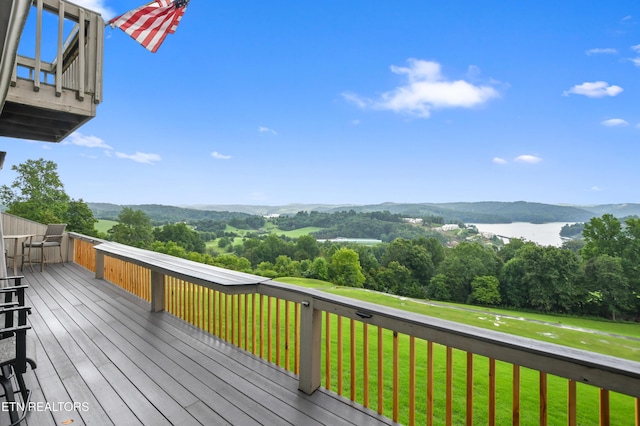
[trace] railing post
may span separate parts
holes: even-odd
[[[299,382],[299,390],[310,395],[320,386],[321,366],[321,344],[322,322],[322,311],[314,309],[313,303],[313,299],[302,302],[300,333],[300,359]]]
[[[103,252],[96,250],[95,261],[95,278],[98,279],[104,279],[105,260],[104,259],[105,256]]]
[[[165,276],[163,273],[152,270],[151,273],[151,312],[159,312],[164,310],[165,302],[165,279],[164,281]]]

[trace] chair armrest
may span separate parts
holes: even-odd
[[[28,313],[26,314],[31,314],[31,307],[29,306],[17,306],[16,302],[16,306],[12,306],[6,307],[0,309],[0,314],[3,314],[17,312],[25,311]]]
[[[0,303],[0,311],[4,310],[6,308],[14,306],[18,306],[20,304],[16,301],[14,301],[10,302]]]
[[[0,331],[0,335],[9,335],[22,330],[28,330],[32,328],[30,325],[20,325],[16,326],[1,328]]]
[[[17,285],[9,287],[6,287],[0,288],[0,294],[5,293],[12,293],[16,292],[21,289],[24,289],[28,288],[28,285],[24,285],[20,284],[22,285]]]
[[[3,281],[15,279],[22,279],[25,277],[21,275],[18,276],[12,276],[4,277],[0,277],[0,281]]]

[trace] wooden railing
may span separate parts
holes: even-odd
[[[164,310],[239,347],[299,375],[299,390],[311,393],[321,386],[401,423],[412,424],[497,424],[640,425],[640,363],[477,328],[307,289],[229,271],[230,276],[237,274],[237,282],[222,274],[219,269],[163,255],[106,243],[90,248],[97,242],[73,234],[76,262],[96,272],[97,277],[107,279],[150,302],[151,311]],[[109,257],[121,261],[111,279]],[[95,259],[85,253],[96,250]]]
[[[33,58],[18,55],[11,81],[12,86],[16,86],[18,77],[32,81],[34,91],[40,91],[42,84],[51,86],[56,97],[63,95],[63,89],[74,91],[76,99],[80,102],[72,107],[87,112],[95,111],[93,104],[102,102],[102,62],[104,22],[99,14],[65,1],[55,0],[34,0],[36,16],[36,33],[35,54]],[[45,11],[58,15],[57,31],[56,54],[49,62],[42,59],[41,49],[43,42],[43,15]],[[69,22],[76,23],[71,32],[65,37],[65,26]],[[81,101],[88,95],[91,101],[83,107]]]

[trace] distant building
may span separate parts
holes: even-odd
[[[282,215],[275,213],[273,214],[269,214],[263,215],[263,218],[267,219],[278,218]]]
[[[366,244],[378,244],[382,243],[382,240],[375,239],[355,238],[336,237],[332,239],[319,239],[316,241],[320,243],[325,242],[349,243]]]
[[[423,223],[423,219],[421,218],[402,218],[403,222],[417,224],[421,224]]]
[[[458,229],[459,229],[459,225],[455,224],[448,224],[441,226],[439,229],[443,231],[452,231]]]

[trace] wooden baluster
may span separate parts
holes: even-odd
[[[489,419],[488,423],[490,426],[494,426],[496,421],[496,361],[494,358],[490,358],[489,361],[489,411],[488,415]]]
[[[610,406],[609,391],[605,389],[600,389],[600,426],[610,426]]]
[[[281,366],[281,350],[280,352],[281,346],[281,311],[280,307],[281,303],[280,299],[275,298],[276,308],[276,365]]]
[[[434,346],[432,341],[428,341],[427,344],[427,426],[433,426],[433,422],[434,392]]]
[[[393,394],[392,398],[393,414],[392,418],[394,422],[398,422],[399,416],[399,339],[398,332],[394,331],[393,334]]]
[[[285,299],[285,368],[288,372],[290,369],[290,310],[289,301]]]
[[[512,392],[512,422],[513,426],[520,426],[520,366],[515,364],[513,365]]]
[[[377,346],[378,354],[378,384],[377,407],[377,411],[379,414],[383,414],[384,404],[384,356],[383,333],[383,329],[378,325],[378,342]]]
[[[325,313],[325,387],[327,390],[331,390],[331,315],[327,310]]]
[[[446,425],[449,426],[453,424],[453,419],[452,421],[453,413],[453,353],[451,347],[447,346],[446,349]]]
[[[369,408],[369,347],[368,324],[363,322],[363,383],[363,406]]]
[[[337,390],[339,395],[342,395],[343,391],[343,349],[342,316],[337,315],[337,382]]]
[[[294,322],[295,322],[294,329],[294,339],[295,344],[294,353],[294,374],[299,375],[300,355],[300,309],[301,305],[298,303],[294,303],[294,309],[295,313]]]
[[[540,381],[539,389],[540,397],[539,406],[539,410],[540,426],[547,426],[547,376],[545,372],[540,372],[540,378],[539,383]]]
[[[467,352],[466,381],[466,424],[469,426],[473,425],[473,385],[474,381],[473,358],[473,352]]]
[[[415,425],[415,398],[416,380],[415,345],[415,337],[410,335],[410,341],[409,380],[410,378],[409,387],[409,425]]]
[[[354,402],[356,399],[356,347],[355,324],[355,320],[351,318],[350,323],[350,399]]]
[[[568,426],[577,426],[577,388],[575,380],[569,380],[568,383]]]

